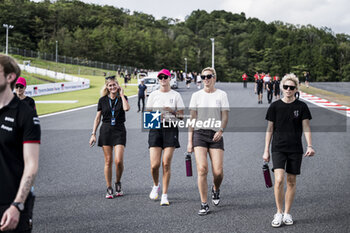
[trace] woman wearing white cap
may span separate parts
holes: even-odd
[[[16,80],[15,89],[16,95],[18,96],[20,100],[24,101],[26,103],[36,111],[35,100],[30,97],[25,95],[26,85],[26,79],[22,77],[19,77],[17,81]]]
[[[180,147],[178,139],[178,128],[173,126],[169,126],[171,122],[179,118],[181,119],[183,115],[184,104],[180,94],[170,88],[170,79],[171,75],[169,71],[163,68],[157,75],[160,85],[160,89],[151,93],[148,99],[146,107],[147,111],[159,111],[161,115],[161,121],[162,121],[160,129],[150,129],[148,141],[150,152],[151,172],[154,184],[151,192],[149,196],[152,200],[158,200],[158,193],[160,189],[159,178],[159,169],[162,160],[163,174],[162,182],[163,186],[162,191],[163,192],[160,205],[165,206],[169,205],[167,194],[170,179],[171,163],[172,157],[175,149]],[[163,127],[163,122],[168,124],[167,128]],[[163,151],[163,159],[161,158]]]

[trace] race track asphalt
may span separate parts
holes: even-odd
[[[206,216],[198,216],[200,201],[197,185],[194,158],[192,161],[194,177],[186,177],[184,153],[187,145],[187,132],[180,133],[181,148],[176,150],[173,158],[171,179],[168,194],[170,203],[170,207],[161,207],[158,201],[151,201],[148,196],[152,186],[147,138],[148,134],[140,129],[141,123],[141,114],[137,113],[137,98],[130,98],[131,109],[127,114],[127,143],[124,160],[125,169],[122,180],[125,196],[109,200],[104,199],[106,187],[103,173],[104,161],[102,149],[96,146],[91,149],[88,144],[97,107],[41,118],[42,138],[40,157],[40,168],[35,186],[36,202],[34,212],[34,232],[207,232],[318,232],[350,232],[350,144],[349,125],[346,118],[339,118],[339,114],[324,109],[320,110],[308,103],[314,118],[311,122],[317,132],[313,132],[313,144],[317,154],[312,158],[304,158],[302,165],[302,173],[297,179],[297,191],[291,213],[296,223],[292,226],[283,226],[278,229],[272,228],[270,224],[275,211],[273,190],[265,187],[261,168],[265,134],[262,129],[266,126],[265,115],[268,105],[264,95],[264,105],[258,105],[256,97],[253,92],[253,87],[250,82],[247,89],[243,89],[241,83],[217,83],[217,87],[227,92],[231,108],[230,119],[237,124],[247,125],[256,123],[256,128],[237,127],[235,132],[225,132],[224,179],[221,188],[221,204],[216,208],[210,203],[210,214]],[[193,85],[187,90],[181,82],[179,91],[183,97],[186,106],[188,106],[191,94],[198,89]],[[334,130],[332,119],[336,121],[343,121],[340,127]],[[249,114],[245,116],[234,110],[248,109]],[[208,176],[208,184],[212,183],[211,169]],[[322,124],[329,125],[323,129]],[[313,125],[318,120],[319,124]]]

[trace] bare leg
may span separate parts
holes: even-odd
[[[198,180],[198,187],[200,194],[201,202],[206,204],[207,200],[208,186],[207,180],[208,168],[208,164],[207,157],[208,149],[204,147],[194,147],[197,168]]]
[[[120,182],[123,173],[124,167],[123,163],[124,151],[124,146],[122,145],[119,145],[115,146],[115,156],[116,174],[116,182]]]
[[[283,204],[284,194],[284,169],[276,169],[274,170],[275,180],[275,184],[274,189],[275,199],[277,210],[278,213],[282,213]]]
[[[151,168],[151,172],[153,180],[155,186],[158,186],[159,182],[159,171],[161,159],[162,149],[161,147],[151,147],[150,150],[150,156]]]
[[[163,194],[167,194],[169,184],[170,180],[171,172],[171,164],[173,153],[175,149],[175,147],[168,147],[164,148],[162,165],[163,169],[163,175],[162,180],[163,188],[162,186]]]
[[[105,157],[104,173],[107,187],[111,187],[112,172],[113,156],[113,152],[112,154],[113,149],[112,146],[103,146],[104,157]]]
[[[220,149],[209,149],[209,155],[211,159],[213,176],[214,190],[219,190],[221,184],[223,179],[223,159],[224,151]]]
[[[285,213],[289,213],[294,199],[296,188],[296,175],[290,174],[287,173],[287,188],[285,196]]]

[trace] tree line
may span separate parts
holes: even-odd
[[[128,9],[84,3],[77,0],[65,0],[34,2],[27,0],[0,0],[0,23],[14,25],[9,34],[10,46],[50,53],[55,53],[56,40],[59,45],[59,54],[74,57],[148,69],[157,69],[166,68],[176,70],[185,70],[185,58],[187,58],[188,71],[199,71],[203,68],[211,65],[211,43],[210,38],[215,38],[215,67],[220,81],[241,81],[242,74],[246,73],[251,77],[257,72],[268,72],[282,76],[286,73],[293,72],[301,77],[304,71],[310,72],[313,81],[350,81],[350,36],[346,34],[336,34],[329,28],[320,28],[310,25],[295,25],[276,21],[268,24],[256,18],[247,18],[244,13],[236,14],[222,10],[209,12],[202,10],[195,10],[183,21],[165,17],[157,20],[151,15],[140,12],[131,13]],[[5,46],[5,27],[0,32],[0,43]]]

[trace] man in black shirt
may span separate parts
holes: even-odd
[[[144,112],[145,98],[147,95],[146,91],[147,87],[144,83],[144,79],[141,79],[141,82],[138,87],[138,112],[140,112],[140,99],[142,102],[142,112]]]
[[[34,202],[34,198],[30,191],[37,173],[39,157],[40,131],[40,122],[33,109],[28,105],[20,100],[12,91],[20,74],[20,70],[17,64],[11,57],[4,55],[0,55],[0,186],[0,231],[16,230],[14,232],[30,232],[32,222],[31,218]]]
[[[274,94],[276,99],[280,99],[280,82],[279,77],[277,74],[275,77],[275,81],[274,79],[273,84]]]
[[[273,169],[275,177],[275,185],[274,189],[277,211],[271,224],[274,228],[281,226],[282,222],[287,225],[293,225],[292,217],[289,212],[294,198],[296,186],[296,175],[300,175],[300,170],[303,154],[302,140],[301,139],[303,130],[307,144],[307,150],[304,156],[313,156],[315,152],[312,146],[311,134],[309,121],[312,117],[310,111],[305,103],[300,101],[295,98],[295,93],[298,89],[298,80],[294,74],[287,74],[282,80],[283,94],[283,98],[272,103],[269,108],[266,117],[268,121],[268,125],[266,133],[265,148],[263,158],[267,163],[270,159],[270,154],[269,150],[272,137],[272,153]],[[287,189],[285,195],[285,209],[282,213],[284,194],[284,173],[287,172]]]
[[[263,89],[264,81],[262,77],[263,76],[259,76],[259,77],[256,81],[256,89],[255,93],[256,92],[258,96],[258,104],[262,104],[263,93]]]
[[[267,91],[267,95],[268,103],[270,104],[272,102],[273,94],[273,81],[270,79],[266,84]]]

